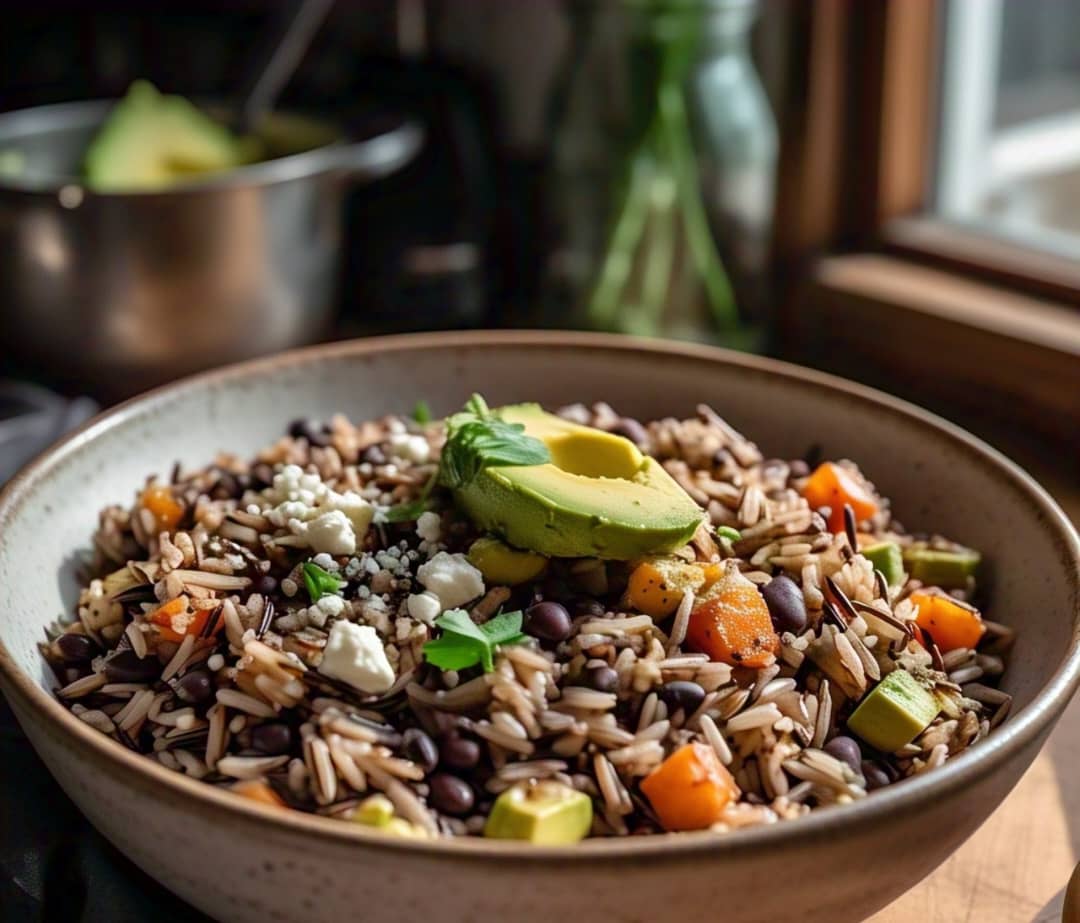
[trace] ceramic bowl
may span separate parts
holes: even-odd
[[[611,921],[671,920],[836,921],[861,919],[911,886],[942,862],[998,805],[1032,761],[1078,682],[1078,539],[1062,512],[1024,472],[971,436],[915,407],[850,383],[781,363],[705,348],[583,335],[509,332],[428,335],[360,341],[300,351],[195,377],[129,402],[95,421],[33,463],[3,492],[0,510],[0,683],[27,735],[61,785],[97,827],[139,866],[193,905],[217,918],[234,921],[361,919],[372,921],[546,921],[584,916]],[[358,419],[409,409],[423,397],[437,413],[453,411],[476,389],[494,404],[535,399],[549,405],[602,399],[639,418],[693,413],[696,403],[707,401],[772,455],[795,458],[817,443],[828,457],[854,457],[887,496],[908,528],[938,530],[985,553],[994,618],[1015,626],[1020,634],[1003,686],[1016,698],[1012,717],[990,739],[934,771],[847,806],[827,808],[797,821],[722,835],[698,834],[588,842],[572,848],[542,848],[480,840],[422,843],[385,839],[347,823],[264,807],[171,772],[124,749],[81,723],[55,702],[37,646],[47,623],[71,610],[76,596],[75,565],[106,502],[126,502],[147,473],[167,473],[175,461],[202,465],[219,447],[247,453],[276,438],[291,418],[342,411]]]

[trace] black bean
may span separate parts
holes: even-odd
[[[617,672],[609,666],[602,665],[589,668],[585,671],[584,678],[586,685],[600,692],[612,692],[616,689],[619,677]]]
[[[101,652],[101,648],[94,639],[88,636],[74,633],[66,633],[57,638],[57,646],[61,655],[66,662],[73,663],[80,663],[90,661]]]
[[[214,684],[210,674],[207,670],[197,669],[188,672],[177,681],[176,687],[177,695],[186,702],[198,704],[208,701],[214,695]]]
[[[691,681],[676,680],[664,684],[659,691],[659,696],[665,703],[672,714],[681,708],[686,716],[691,715],[701,704],[705,696],[705,690],[698,684]]]
[[[429,778],[428,782],[430,789],[430,800],[435,809],[442,813],[454,816],[460,816],[468,813],[472,808],[475,802],[475,795],[473,789],[464,781],[456,776],[445,773],[436,773]]]
[[[639,447],[645,447],[649,445],[649,436],[645,427],[635,419],[625,417],[620,419],[610,430],[613,434],[622,436],[633,442]]]
[[[150,682],[160,677],[162,667],[161,663],[152,655],[140,660],[133,650],[124,650],[109,658],[105,664],[105,671],[109,681],[115,683],[137,683]]]
[[[823,749],[832,756],[850,766],[854,772],[859,773],[862,756],[859,744],[853,738],[841,735],[834,738],[824,745]]]
[[[293,738],[292,729],[286,724],[278,722],[258,725],[251,732],[251,743],[253,748],[267,755],[280,755],[286,753],[291,749]]]
[[[258,593],[264,597],[272,595],[278,589],[278,583],[275,578],[267,574],[261,574],[254,579],[251,588],[253,592]]]
[[[260,488],[270,486],[273,482],[274,473],[272,466],[266,463],[257,463],[252,469],[251,474],[252,488]]]
[[[526,612],[525,617],[524,632],[541,639],[557,642],[565,640],[569,636],[572,627],[570,616],[565,606],[553,601],[545,601],[531,606]]]
[[[862,762],[861,766],[862,772],[866,782],[866,787],[869,792],[889,785],[892,781],[884,768],[875,762],[867,760]]]
[[[802,590],[796,582],[785,575],[777,575],[761,591],[767,605],[774,628],[778,633],[789,632],[799,634],[805,629],[808,618]]]
[[[442,764],[451,768],[461,770],[471,769],[479,764],[481,756],[481,749],[477,742],[456,734],[450,734],[441,739],[438,751]]]
[[[385,454],[378,445],[371,445],[361,455],[361,461],[377,466],[386,464],[387,458]]]
[[[311,446],[325,447],[330,444],[325,426],[318,421],[303,418],[292,421],[288,428],[288,435],[295,439],[306,439]]]
[[[419,728],[408,728],[403,735],[403,749],[406,756],[423,769],[425,773],[430,773],[439,763],[439,751],[436,745],[429,735]]]

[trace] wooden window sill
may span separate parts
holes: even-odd
[[[788,357],[870,383],[949,414],[973,414],[1034,430],[1058,444],[1080,445],[1080,312],[1061,303],[1021,294],[903,258],[877,252],[825,257],[812,266],[789,311],[779,350]]]

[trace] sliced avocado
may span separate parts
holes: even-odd
[[[84,160],[84,173],[89,186],[104,191],[156,189],[165,187],[191,176],[228,169],[249,161],[253,155],[249,142],[242,142],[184,98],[160,93],[147,81],[136,81],[112,111],[91,143]]]
[[[532,552],[512,548],[496,538],[488,536],[479,539],[470,546],[467,556],[469,561],[482,572],[486,584],[493,585],[513,586],[534,580],[541,576],[547,567],[548,559],[542,555]]]
[[[534,784],[520,783],[505,791],[496,799],[484,828],[485,837],[525,840],[538,845],[564,845],[577,843],[589,833],[592,821],[592,801],[587,795],[561,783],[546,780]]]
[[[479,526],[504,536],[510,544],[549,556],[627,560],[652,552],[675,550],[689,540],[702,520],[703,512],[656,460],[643,455],[629,439],[567,421],[543,411],[537,404],[507,406],[496,411],[503,420],[524,425],[526,433],[545,442],[552,457],[550,464],[485,469],[472,483],[454,493],[459,504]]]
[[[847,721],[847,728],[872,746],[884,752],[892,752],[908,744],[932,722],[940,710],[939,700],[904,669],[895,669],[867,694]]]
[[[915,545],[904,550],[903,558],[912,578],[916,579],[929,586],[936,586],[946,589],[965,587],[969,577],[973,577],[981,559],[980,554],[972,549],[960,548],[950,551],[934,549],[919,545]]]
[[[889,586],[897,586],[904,582],[904,564],[900,548],[895,542],[882,542],[860,549],[860,553],[870,561],[876,570],[881,571]]]

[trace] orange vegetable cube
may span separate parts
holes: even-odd
[[[691,613],[685,642],[690,649],[707,654],[712,660],[725,662],[733,666],[760,668],[772,663],[779,648],[779,638],[774,629],[767,605],[757,587],[738,572],[737,568],[732,565]]]
[[[719,574],[719,565],[703,565],[687,562],[672,556],[654,556],[638,564],[631,573],[628,584],[626,600],[631,607],[656,619],[665,619],[675,612],[687,590],[697,591],[715,581]]]
[[[944,595],[914,592],[909,599],[918,606],[917,624],[929,633],[942,653],[961,648],[975,648],[985,631],[985,626],[978,611]]]
[[[713,749],[703,743],[689,743],[675,751],[642,781],[641,788],[665,829],[669,831],[682,831],[704,829],[721,820],[726,806],[739,795],[739,790],[732,776],[720,761]]]
[[[865,521],[878,511],[878,502],[870,490],[849,470],[832,462],[824,462],[816,468],[803,487],[802,492],[811,507],[815,509],[826,506],[830,508],[828,523],[829,529],[836,534],[845,530],[843,506],[848,503],[852,508],[857,522]]]
[[[198,636],[202,633],[213,609],[195,608],[186,595],[181,595],[163,605],[148,615],[149,621],[158,626],[162,637],[171,641],[180,642],[188,633]],[[223,622],[219,621],[215,628],[215,633],[223,628]]]
[[[168,487],[159,485],[151,485],[144,490],[141,496],[140,502],[143,507],[151,512],[154,516],[158,531],[171,532],[175,530],[184,513],[184,508],[173,496]]]
[[[253,779],[235,782],[230,788],[233,792],[251,800],[259,802],[276,807],[285,808],[286,804],[276,792],[265,781]]]

